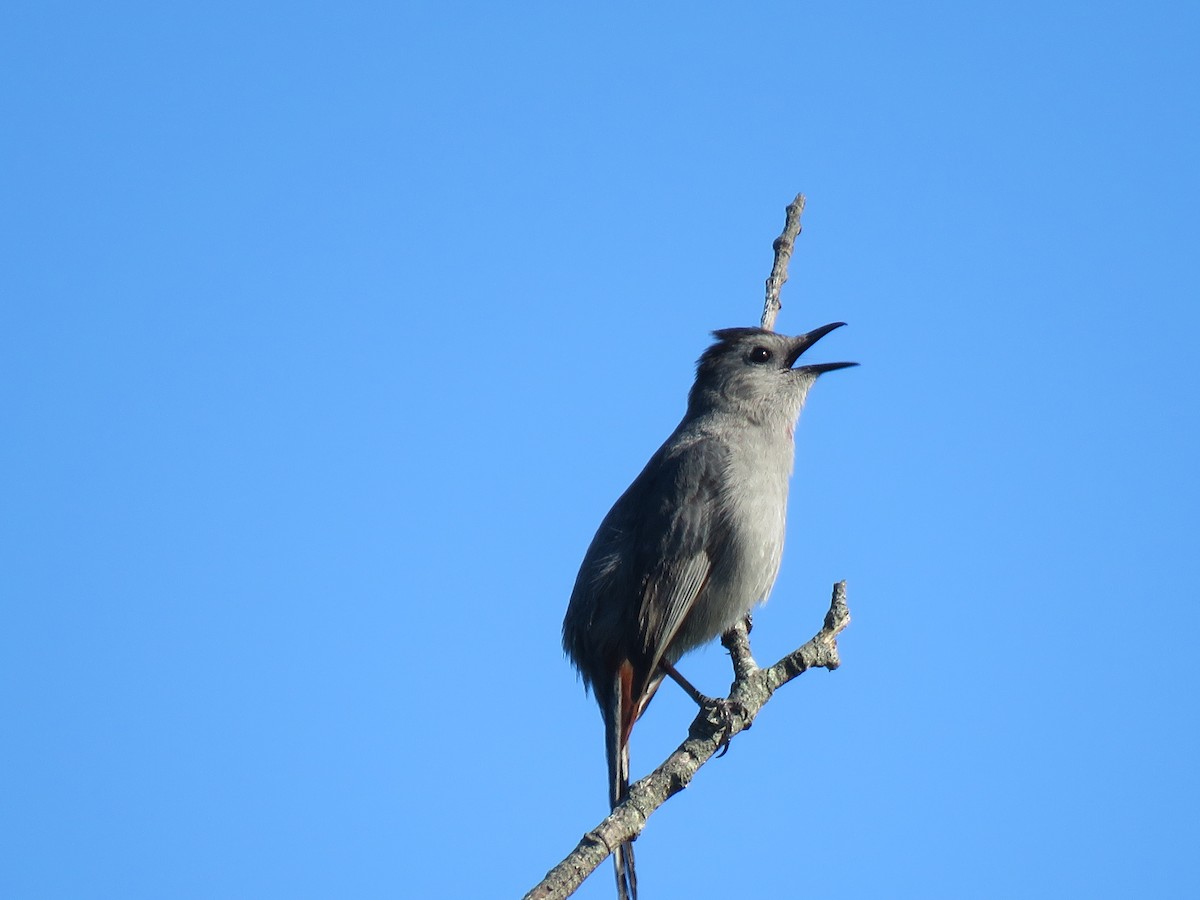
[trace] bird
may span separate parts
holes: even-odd
[[[794,429],[810,388],[821,374],[858,364],[848,362],[797,364],[802,354],[824,336],[846,323],[835,322],[794,337],[750,326],[713,331],[715,342],[700,355],[683,419],[604,517],[582,560],[564,619],[562,637],[564,650],[599,705],[604,724],[610,807],[614,809],[628,796],[630,732],[666,676],[676,677],[697,701],[705,699],[673,669],[682,655],[726,632],[769,595],[779,570],[784,541],[788,488],[794,460]],[[637,882],[631,842],[613,850],[619,900],[637,900]]]

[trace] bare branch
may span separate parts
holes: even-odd
[[[793,250],[795,240],[801,231],[801,217],[805,204],[804,194],[798,194],[792,203],[786,209],[785,227],[782,233],[773,243],[774,259],[772,270],[766,281],[766,294],[763,313],[761,319],[761,327],[767,330],[774,330],[776,316],[781,308],[780,293],[783,285],[788,279],[788,266]]]
[[[570,896],[616,846],[639,836],[651,814],[675,794],[687,787],[698,770],[728,741],[749,727],[775,690],[811,668],[836,669],[840,663],[836,640],[850,622],[844,581],[835,584],[830,608],[820,631],[805,644],[766,669],[758,667],[751,656],[746,622],[740,623],[721,639],[734,658],[736,675],[726,702],[702,709],[690,725],[688,738],[653,772],[631,786],[626,800],[581,839],[576,848],[525,896],[524,900],[561,900]]]

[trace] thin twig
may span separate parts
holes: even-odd
[[[774,330],[776,316],[781,308],[780,293],[783,285],[788,279],[788,265],[793,252],[795,239],[801,232],[801,217],[805,204],[804,194],[798,194],[792,203],[786,209],[785,227],[782,233],[773,243],[774,260],[771,272],[766,281],[766,294],[763,313],[761,319],[761,327],[767,330]]]

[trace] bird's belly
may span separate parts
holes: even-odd
[[[725,632],[768,596],[778,574],[785,534],[786,502],[786,480],[782,480],[782,491],[764,491],[755,496],[737,498],[744,507],[732,520],[738,524],[730,532],[726,545],[715,556],[710,576],[672,646],[670,655],[675,658]]]

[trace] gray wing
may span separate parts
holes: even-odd
[[[715,566],[719,565],[728,542],[729,528],[722,498],[725,483],[726,453],[722,445],[710,439],[693,444],[667,462],[658,485],[660,502],[650,504],[654,510],[645,523],[645,557],[640,561],[645,575],[639,610],[639,630],[651,673],[668,650],[706,585]]]
[[[675,435],[655,455],[604,519],[581,568],[564,627],[564,644],[586,678],[610,671],[624,659],[633,664],[636,685],[644,689],[655,677],[657,668],[703,590],[728,541],[729,528],[721,504],[727,456],[724,446],[708,437],[673,446]]]

